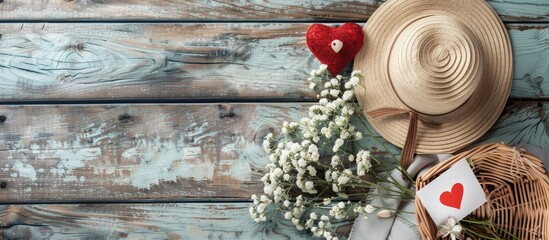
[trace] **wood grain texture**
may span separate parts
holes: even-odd
[[[134,0],[112,1],[66,0],[20,0],[16,1],[5,1],[0,4],[0,19],[5,20],[144,20],[176,20],[181,21],[214,20],[275,21],[291,20],[296,21],[321,21],[325,20],[350,21],[363,21],[368,18],[383,1],[375,0],[364,0],[348,1],[328,0],[313,2],[305,0],[285,1],[281,0],[275,1],[255,0],[249,1],[231,1],[217,0],[213,1],[195,0]],[[544,0],[488,0],[489,3],[500,15],[505,21],[546,21],[549,17],[549,4]]]
[[[508,27],[511,38],[514,57],[513,82],[511,93],[511,98],[531,98],[549,100],[549,24],[531,24],[529,25],[508,25]]]
[[[112,105],[80,106],[76,105],[54,106],[2,106],[0,112],[6,116],[6,121],[0,125],[0,174],[0,180],[7,182],[7,187],[1,190],[0,202],[73,201],[134,201],[142,199],[157,200],[177,200],[193,198],[207,199],[220,198],[248,199],[250,195],[261,191],[262,186],[259,180],[264,172],[264,166],[268,161],[261,147],[263,137],[270,132],[278,132],[281,122],[288,120],[297,120],[306,115],[308,104],[294,103],[268,103],[264,104],[220,104],[158,105]],[[546,144],[548,140],[547,121],[548,103],[519,102],[509,105],[503,117],[483,141],[488,142],[530,143],[535,145]],[[380,146],[370,137],[366,137],[361,145],[366,146],[379,157],[386,157]],[[396,152],[397,148],[391,147],[391,151]]]
[[[357,20],[365,21],[381,3],[376,0],[362,0],[350,1],[328,0],[313,2],[306,0],[287,1],[283,0],[268,1],[264,0],[238,1],[216,0],[211,1],[201,0],[127,0],[117,1],[63,0],[19,0],[17,1],[4,1],[0,6],[0,19],[17,20],[47,19],[96,20],[167,20],[190,21],[222,20],[227,21],[235,20],[244,21],[283,21],[287,20],[316,21],[337,19],[338,21]]]
[[[266,161],[261,145],[262,137],[278,128],[279,124],[285,120],[299,118],[305,110],[300,104],[290,105],[284,104],[256,105],[252,104],[232,105],[220,104],[198,105],[121,105],[99,106],[24,106],[2,107],[1,112],[8,118],[0,127],[0,166],[4,166],[0,179],[8,179],[8,188],[11,193],[0,197],[0,201],[11,201],[47,199],[60,201],[82,199],[107,200],[111,199],[134,200],[148,198],[169,199],[218,197],[223,198],[246,197],[259,188],[259,179]],[[62,194],[54,193],[59,190]]]
[[[303,79],[310,64],[316,63],[306,48],[304,35],[308,25],[300,24],[226,24],[5,24],[0,27],[3,34],[0,40],[0,95],[2,99],[22,100],[69,99],[181,98],[188,99],[213,98],[296,98],[313,95]]]
[[[0,206],[0,238],[5,239],[150,239],[168,239],[172,240],[189,239],[314,239],[311,235],[303,231],[298,231],[287,221],[278,221],[265,224],[257,224],[249,217],[248,210],[250,203],[181,203],[177,204],[82,204],[74,205],[70,204],[60,205],[6,205]]]
[[[307,87],[306,79],[310,70],[316,68],[318,63],[306,46],[304,35],[310,24],[288,23],[248,24],[244,23],[186,24],[1,24],[0,32],[0,100],[6,101],[99,99],[103,100],[126,99],[185,99],[195,101],[202,99],[256,99],[261,98],[293,100],[299,101],[314,98],[316,94]],[[509,25],[515,59],[514,84],[511,94],[511,98],[549,99],[545,94],[549,89],[549,49],[549,24],[531,25]]]

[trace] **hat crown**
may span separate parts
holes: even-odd
[[[440,115],[450,113],[464,104],[471,96],[482,79],[482,57],[479,40],[468,27],[448,16],[427,15],[412,19],[402,26],[396,33],[391,44],[393,44],[388,60],[388,76],[395,92],[403,103],[415,111],[425,115]]]

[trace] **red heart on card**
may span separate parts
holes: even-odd
[[[327,65],[330,72],[335,75],[339,73],[351,62],[362,47],[364,42],[364,33],[361,27],[354,23],[345,23],[340,27],[334,28],[320,24],[313,24],[308,30],[306,36],[307,45],[315,57],[322,63]]]
[[[439,199],[442,204],[446,206],[458,209],[460,209],[463,196],[464,188],[462,184],[460,183],[455,183],[452,187],[451,191],[446,191],[441,194]]]

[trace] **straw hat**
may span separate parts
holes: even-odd
[[[354,68],[363,72],[366,76],[360,87],[356,88],[357,96],[365,114],[375,130],[388,141],[403,148],[412,127],[412,122],[416,120],[417,130],[415,152],[422,153],[454,152],[482,136],[494,123],[502,112],[510,91],[512,76],[512,54],[510,41],[504,26],[492,8],[483,0],[390,0],[385,3],[373,14],[364,27],[365,37],[364,46],[355,59]],[[402,113],[410,113],[410,118]],[[412,115],[418,119],[411,121]]]

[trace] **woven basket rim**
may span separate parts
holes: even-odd
[[[549,228],[546,224],[549,220],[549,178],[541,160],[535,156],[520,149],[501,144],[485,144],[463,152],[443,162],[436,165],[416,180],[416,190],[420,190],[424,186],[461,159],[465,158],[473,162],[475,175],[487,193],[488,202],[472,213],[473,216],[490,221],[521,239],[534,239],[549,235]],[[421,235],[423,239],[436,239],[437,228],[421,202],[416,195],[415,203],[416,207],[416,217]],[[499,189],[490,191],[489,186],[495,186],[494,182],[489,181],[495,178],[502,189],[507,190],[511,189],[516,191],[506,191],[507,195],[501,195]],[[514,181],[514,185],[504,185]],[[493,207],[497,204],[500,208]],[[497,200],[491,201],[497,196]],[[511,198],[515,202],[509,202]]]

